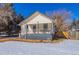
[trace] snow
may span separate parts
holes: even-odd
[[[35,43],[21,42],[13,41],[5,42],[1,42],[0,45],[0,54],[3,55],[71,55],[69,54],[74,55],[78,55],[79,53],[79,40],[64,40],[63,42],[59,43]]]

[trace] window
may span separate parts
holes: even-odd
[[[33,25],[33,29],[35,30],[36,29],[36,25]]]
[[[25,29],[28,29],[28,25],[25,25]]]
[[[33,25],[33,32],[36,32],[36,25]]]
[[[27,24],[25,29],[26,29],[27,32],[28,30],[28,26]]]
[[[28,25],[26,27],[28,30]]]
[[[43,26],[44,30],[47,30],[48,28],[48,24],[44,24]]]

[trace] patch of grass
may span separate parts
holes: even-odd
[[[65,40],[66,39],[61,39],[63,38],[59,39],[55,39],[50,42],[52,43],[59,43]]]

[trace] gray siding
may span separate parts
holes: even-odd
[[[51,39],[52,37],[52,35],[50,34],[28,34],[24,35],[21,35],[21,38],[32,39]]]

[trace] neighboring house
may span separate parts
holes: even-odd
[[[75,24],[72,24],[71,29],[71,34],[74,39],[79,39],[79,22],[76,22],[74,21]]]
[[[34,39],[48,39],[52,38],[52,35],[50,34],[54,33],[53,28],[54,30],[53,23],[54,25],[53,21],[55,20],[53,20],[48,17],[44,15],[39,12],[36,12],[28,18],[24,20],[19,24],[21,27],[20,35],[18,36],[21,38]]]

